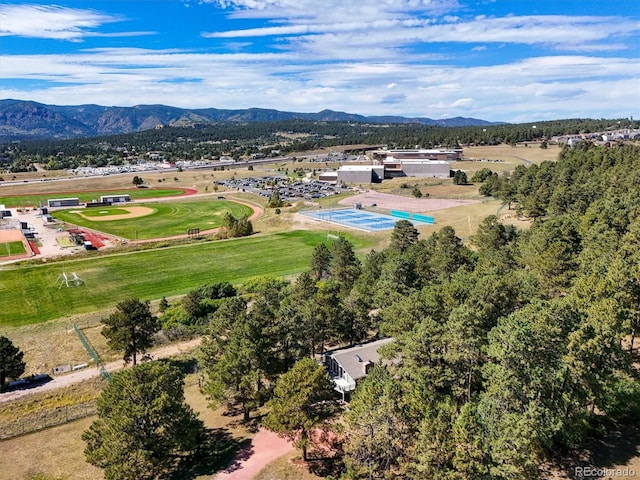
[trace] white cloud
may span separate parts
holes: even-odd
[[[533,16],[467,17],[456,0],[324,0],[214,0],[207,2],[225,6],[233,18],[251,18],[251,28],[203,33],[212,48],[195,51],[183,49],[102,48],[81,50],[63,55],[2,55],[3,96],[60,104],[99,103],[117,105],[160,103],[189,107],[247,108],[258,107],[303,111],[318,111],[326,108],[363,114],[441,117],[469,116],[491,120],[520,121],[576,116],[591,117],[629,116],[630,99],[636,93],[640,74],[637,56],[623,57],[640,31],[638,21],[622,17]],[[0,34],[75,40],[100,35],[99,26],[122,19],[94,11],[68,8],[0,5]],[[485,61],[501,47],[532,45],[538,56],[529,59],[510,55],[515,48],[505,49],[500,65]],[[256,53],[264,41],[270,43],[266,53]],[[28,87],[8,87],[15,78]],[[468,57],[483,65],[463,66]],[[610,56],[615,49],[621,52],[617,57]],[[130,35],[126,32],[107,35]]]
[[[456,108],[463,107],[467,107],[473,103],[475,101],[471,98],[460,98],[462,99],[458,99],[453,102],[452,101],[451,107]]]
[[[577,52],[611,51],[632,48],[640,28],[640,22],[629,18],[606,16],[599,17],[558,15],[539,15],[492,17],[481,15],[469,19],[447,14],[462,9],[456,0],[419,1],[415,0],[361,0],[357,2],[330,0],[319,2],[315,0],[209,0],[227,9],[231,17],[270,20],[271,24],[260,27],[204,33],[208,38],[276,37],[280,48],[294,50],[303,49],[309,53],[321,55],[339,45],[343,51],[351,51],[352,59],[363,55],[366,48],[396,52],[398,48],[444,42],[463,43],[489,43],[544,46],[558,50]],[[481,51],[484,47],[476,47],[474,51]],[[629,44],[624,42],[625,37],[631,40]]]
[[[458,0],[361,0],[357,2],[340,0],[325,0],[321,2],[314,0],[203,0],[203,3],[209,3],[216,4],[223,8],[233,10],[233,18],[324,18],[361,18],[365,17],[369,19],[379,18],[391,13],[407,16],[411,13],[418,13],[438,15],[453,11],[459,8]]]
[[[98,103],[117,105],[131,105],[143,103],[161,103],[187,107],[247,108],[256,107],[303,111],[319,111],[326,108],[370,115],[389,114],[438,118],[446,116],[468,116],[490,120],[519,121],[573,116],[596,117],[626,116],[637,113],[630,110],[629,99],[637,89],[638,65],[633,59],[577,56],[548,56],[491,66],[469,67],[407,64],[398,62],[370,63],[353,62],[316,65],[304,63],[292,53],[270,54],[207,54],[176,50],[127,49],[88,49],[75,55],[8,55],[3,57],[3,79],[18,78],[36,83],[27,92],[4,87],[3,94],[8,98],[27,98],[46,103],[67,104]],[[47,86],[41,86],[42,82],[54,82]]]
[[[106,14],[92,10],[75,9],[52,5],[0,4],[0,36],[16,36],[32,38],[39,38],[78,41],[87,36],[134,36],[150,34],[152,32],[125,32],[104,34],[92,31],[105,24],[123,21],[120,17]]]

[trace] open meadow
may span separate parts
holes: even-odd
[[[540,148],[539,143],[528,143],[527,146],[520,144],[513,146],[504,144],[498,145],[466,147],[463,150],[463,161],[453,163],[451,168],[466,170],[464,165],[468,165],[469,171],[475,171],[483,168],[487,168],[499,172],[507,170],[512,170],[518,165],[538,164],[544,161],[557,161],[562,146],[551,144],[546,148]]]
[[[233,201],[208,199],[204,200],[194,197],[187,200],[180,201],[149,203],[136,203],[134,209],[147,209],[139,214],[133,214],[129,205],[96,208],[90,209],[73,209],[57,211],[53,213],[54,218],[59,221],[89,228],[130,240],[161,238],[187,234],[188,229],[198,228],[202,231],[210,230],[221,226],[224,220],[224,216],[227,212],[237,218],[250,216],[254,211],[249,207]]]
[[[103,471],[87,463],[84,457],[85,444],[81,437],[82,433],[87,429],[96,417],[92,415],[85,418],[18,437],[1,441],[3,454],[0,458],[0,480],[29,480],[39,474],[58,480],[100,480],[104,478]],[[224,409],[210,409],[208,400],[199,390],[196,375],[190,374],[185,377],[185,399],[197,413],[207,428],[212,439],[217,439],[216,448],[212,448],[206,465],[195,472],[190,472],[187,478],[205,480],[213,479],[216,473],[226,466],[232,457],[254,434],[240,422],[240,418],[225,414]],[[104,385],[103,381],[97,379],[82,385],[75,385],[55,394],[37,394],[31,399],[22,399],[2,408],[7,410],[6,415],[0,414],[0,422],[5,423],[11,420],[10,416],[16,420],[26,421],[30,415],[36,415],[46,409],[60,409],[77,402],[84,402],[95,399]],[[188,364],[189,358],[176,359],[177,364]]]

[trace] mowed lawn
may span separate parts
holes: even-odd
[[[0,270],[0,326],[14,326],[27,325],[113,307],[119,301],[133,297],[145,300],[183,294],[205,283],[228,281],[235,284],[242,283],[253,277],[264,275],[286,276],[300,272],[309,267],[313,247],[326,240],[325,232],[294,231],[282,233],[213,242],[183,245],[139,252],[116,254],[108,256],[71,260],[56,263]],[[56,281],[64,271],[69,276],[74,272],[84,280],[85,286],[57,288]]]
[[[88,191],[51,193],[5,196],[0,197],[0,204],[4,204],[7,207],[20,207],[29,206],[36,207],[41,204],[47,206],[47,199],[64,198],[78,198],[81,203],[99,201],[101,196],[110,195],[117,195],[128,194],[130,198],[135,200],[142,199],[149,199],[173,196],[180,196],[185,194],[187,190],[174,188],[170,189],[151,188],[133,189],[126,189],[103,191]]]
[[[0,257],[3,257],[24,254],[26,251],[23,242],[19,241],[11,242],[0,243]]]
[[[161,202],[129,205],[133,207],[148,207],[154,212],[144,216],[126,219],[108,220],[108,216],[127,214],[122,206],[114,207],[83,209],[74,209],[57,211],[52,214],[57,220],[96,230],[127,239],[146,239],[163,238],[186,234],[189,229],[198,228],[202,231],[213,229],[222,225],[225,213],[229,212],[237,218],[249,216],[253,213],[252,209],[242,204],[225,200],[201,200],[197,201]],[[100,220],[91,220],[85,216],[98,217]]]

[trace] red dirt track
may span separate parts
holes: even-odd
[[[38,247],[35,242],[28,242],[31,249],[34,254],[38,255],[42,254],[41,253]]]

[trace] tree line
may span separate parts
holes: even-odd
[[[417,144],[424,148],[443,147],[460,147],[464,145],[492,145],[542,141],[557,135],[580,134],[623,128],[637,128],[637,122],[626,119],[567,119],[534,123],[455,127],[430,126],[417,124],[380,124],[349,122],[321,122],[306,120],[295,120],[238,124],[224,123],[198,128],[175,127],[125,134],[83,139],[32,141],[0,144],[0,167],[14,172],[35,169],[32,163],[39,163],[52,170],[92,166],[121,165],[130,154],[144,155],[148,152],[162,152],[164,158],[170,161],[199,159],[208,156],[217,158],[224,154],[230,154],[236,157],[258,153],[269,156],[274,149],[283,154],[340,145],[375,144],[387,145],[391,148],[414,148]],[[305,135],[291,140],[290,134]]]

